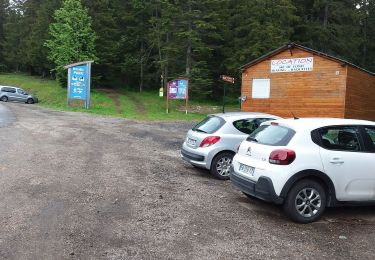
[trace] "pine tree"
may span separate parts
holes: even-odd
[[[19,71],[23,69],[22,66],[25,62],[25,57],[23,53],[23,37],[25,32],[23,27],[22,18],[22,6],[15,3],[12,4],[14,5],[8,8],[6,21],[3,27],[4,29],[3,55],[5,64],[12,70]]]
[[[53,67],[53,65],[48,58],[48,50],[44,43],[49,37],[48,29],[50,24],[53,20],[53,14],[56,9],[60,6],[62,0],[43,0],[37,5],[28,4],[30,5],[26,8],[29,19],[25,20],[30,26],[30,31],[27,37],[25,37],[27,40],[25,45],[28,65],[31,73],[43,76],[41,77],[46,77],[50,72]],[[33,18],[32,22],[27,22],[27,20],[31,20]]]
[[[301,23],[296,25],[295,32],[293,36],[293,40],[307,46],[320,51],[358,63],[360,55],[360,44],[361,44],[359,15],[356,9],[355,1],[351,0],[294,0],[298,10],[298,14],[301,18]]]
[[[63,86],[66,85],[66,72],[63,67],[71,63],[89,60],[97,60],[95,53],[95,43],[96,35],[91,26],[92,22],[91,18],[88,14],[88,10],[82,6],[80,0],[63,0],[63,6],[54,13],[55,22],[50,25],[49,32],[51,39],[46,41],[45,45],[49,50],[49,59],[54,62],[57,78]]]
[[[106,87],[116,87],[117,83],[121,77],[121,71],[120,42],[122,29],[120,25],[120,20],[126,9],[124,9],[128,4],[120,0],[84,0],[83,2],[88,9],[89,13],[92,18],[92,27],[97,36],[95,49],[100,63],[93,68],[93,73],[96,75],[100,75],[100,77],[95,79],[96,83]]]
[[[178,53],[181,48],[176,40],[178,29],[176,15],[178,12],[178,8],[175,4],[168,0],[152,0],[151,11],[152,15],[150,19],[151,28],[149,34],[150,43],[156,50],[152,58],[158,69],[157,74],[161,78],[163,86],[166,86],[168,81],[181,74],[182,69],[180,59],[178,59]]]
[[[4,58],[3,54],[4,50],[4,44],[5,38],[4,29],[4,25],[6,21],[7,16],[7,12],[6,10],[9,4],[9,1],[7,0],[0,0],[0,72],[6,70],[6,67],[4,63]]]
[[[360,61],[360,65],[372,71],[375,71],[375,1],[371,0],[360,0],[356,2],[356,7],[359,13],[360,18],[360,22],[361,38],[362,39],[360,49],[361,54]]]
[[[256,0],[252,1],[242,0],[231,0],[229,6],[241,6],[241,8],[234,8],[228,12],[228,16],[229,30],[226,35],[225,39],[227,43],[225,47],[226,65],[228,72],[235,74],[240,66],[267,53],[268,52],[281,46],[289,42],[293,31],[293,25],[299,20],[295,13],[295,8],[290,0],[282,0],[278,1],[272,0]]]
[[[148,71],[152,65],[150,59],[152,48],[152,43],[149,41],[150,25],[149,21],[151,13],[151,2],[144,0],[132,0],[128,2],[127,9],[122,17],[121,22],[123,29],[120,44],[122,63],[122,72],[126,75],[128,84],[131,83],[135,86],[138,85],[138,89],[141,93],[147,86],[148,78],[152,77]]]
[[[209,67],[209,63],[212,57],[215,46],[215,40],[220,39],[221,36],[217,33],[217,11],[222,5],[224,1],[218,0],[188,0],[180,2],[181,8],[180,14],[181,20],[179,21],[182,26],[181,30],[178,34],[185,50],[185,75],[189,78],[191,78],[191,85],[190,92],[193,95],[203,97],[208,97],[212,94],[215,74]]]

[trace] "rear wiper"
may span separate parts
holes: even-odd
[[[259,142],[258,141],[256,138],[252,137],[249,136],[247,139],[249,141]]]
[[[199,129],[192,129],[198,132],[207,133],[207,132],[198,128]]]

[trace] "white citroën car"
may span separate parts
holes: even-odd
[[[243,142],[233,160],[230,177],[234,186],[247,195],[283,205],[285,213],[294,221],[302,223],[308,223],[317,220],[322,214],[326,207],[341,205],[366,204],[375,204],[375,122],[361,120],[318,118],[306,118],[304,119],[287,119],[264,123]]]

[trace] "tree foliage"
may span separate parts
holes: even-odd
[[[228,74],[239,78],[240,74],[239,67],[244,64],[272,50],[292,41],[353,62],[371,71],[375,71],[375,0],[127,0],[82,0],[82,5],[79,0],[0,0],[0,65],[5,64],[9,69],[25,71],[45,76],[54,68],[59,78],[64,79],[65,72],[62,68],[65,64],[88,59],[95,59],[101,61],[93,65],[94,86],[118,88],[132,88],[141,91],[145,89],[156,89],[169,80],[179,77],[189,77],[191,85],[190,92],[193,97],[214,98],[221,94],[222,85],[218,79],[220,74]],[[239,79],[236,88],[232,88],[233,93],[239,93]]]
[[[6,10],[7,10],[9,3],[8,1],[4,0],[0,0],[0,72],[6,70],[6,67],[3,61],[4,59],[3,52],[4,54],[4,46],[5,38],[4,27],[7,17],[8,14]]]
[[[45,44],[49,51],[48,58],[56,65],[55,69],[57,74],[57,78],[64,84],[66,83],[66,72],[63,67],[71,63],[89,60],[97,60],[95,53],[95,47],[96,33],[91,29],[92,22],[91,18],[88,14],[88,10],[82,6],[80,0],[64,0],[62,7],[54,13],[55,22],[50,25],[49,32],[51,39],[47,40]]]

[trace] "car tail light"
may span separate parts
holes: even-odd
[[[211,136],[207,137],[201,142],[200,147],[208,147],[215,144],[216,143],[220,140],[220,137],[218,136]]]
[[[292,163],[295,160],[296,156],[295,152],[293,150],[285,149],[280,149],[272,151],[269,157],[269,163],[273,164],[282,165],[288,165]]]

